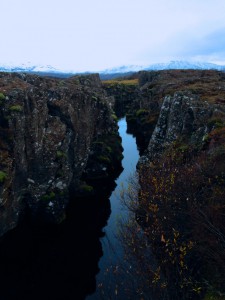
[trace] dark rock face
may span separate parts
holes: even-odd
[[[137,146],[141,155],[147,147],[158,118],[160,107],[158,99],[153,99],[151,90],[150,92],[147,88],[141,86],[141,80],[140,80],[133,78],[126,80],[112,80],[108,82],[106,80],[103,85],[108,95],[114,97],[115,101],[114,108],[116,115],[119,117],[126,115],[126,117],[128,128],[128,132],[134,135],[136,138]]]
[[[26,207],[33,217],[49,221],[58,222],[63,218],[65,208],[68,201],[68,192],[70,188],[76,189],[82,174],[86,166],[92,142],[103,135],[117,135],[117,126],[111,115],[110,102],[102,88],[99,75],[77,76],[64,80],[44,78],[33,75],[0,73],[0,92],[2,93],[0,109],[1,120],[0,125],[0,146],[1,154],[0,171],[5,175],[0,182],[0,235],[16,226],[23,211]]]
[[[158,156],[169,146],[180,138],[188,144],[199,145],[202,147],[205,140],[211,129],[209,120],[215,120],[219,117],[225,119],[225,107],[218,104],[214,104],[203,101],[196,95],[194,95],[190,92],[186,91],[187,92],[177,92],[172,96],[166,96],[162,105],[158,121],[151,138],[145,155],[140,160],[144,162],[147,159],[151,161]]]
[[[224,245],[219,239],[225,234],[224,221],[224,205],[225,135],[225,86],[224,73],[216,72],[186,72],[186,79],[182,71],[176,72],[170,72],[155,74],[144,74],[143,83],[146,88],[157,88],[167,95],[162,96],[162,103],[158,120],[145,153],[139,161],[139,183],[140,187],[136,219],[143,228],[145,232],[149,232],[148,241],[162,271],[161,277],[165,277],[168,284],[159,298],[168,297],[169,299],[194,298],[202,298],[209,287],[213,286],[213,293],[218,290],[224,293],[224,266],[223,261]],[[192,294],[193,290],[192,285],[188,286],[184,294],[181,284],[174,284],[174,279],[181,282],[184,277],[177,273],[177,267],[173,267],[174,262],[167,265],[168,245],[164,236],[171,240],[174,236],[174,228],[176,228],[181,244],[186,243],[190,238],[198,246],[189,252],[186,262],[187,263],[185,279],[190,277],[190,282],[199,282],[202,287],[203,295]],[[206,223],[211,224],[217,230],[213,232]],[[208,253],[217,253],[218,259],[214,259],[215,256]],[[216,272],[208,272],[209,268]],[[145,277],[149,279],[149,271]],[[220,232],[219,237],[215,232]],[[203,283],[207,281],[207,286]]]
[[[123,81],[120,82],[118,81],[106,83],[108,81],[104,82],[103,86],[106,91],[108,95],[114,98],[114,109],[117,116],[120,117],[124,116],[129,110],[131,106],[133,106],[136,100],[140,98],[140,90],[139,90],[137,85],[135,84],[128,84],[130,85],[123,84]],[[138,102],[140,102],[139,99]]]

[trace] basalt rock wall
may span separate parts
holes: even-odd
[[[223,122],[225,121],[225,107],[222,105],[214,104],[210,104],[207,102],[202,102],[198,96],[194,95],[187,91],[185,92],[177,92],[172,96],[166,96],[162,105],[158,121],[154,130],[144,157],[141,160],[147,159],[151,161],[160,156],[167,147],[171,146],[173,142],[178,141],[184,144],[189,145],[201,150],[207,142],[210,132],[219,126],[223,126]]]
[[[53,222],[61,222],[68,200],[68,193],[69,189],[76,190],[79,186],[81,176],[85,169],[93,142],[104,136],[118,135],[116,123],[112,117],[111,108],[113,99],[108,97],[101,87],[101,83],[98,75],[78,76],[63,80],[41,77],[33,75],[10,73],[0,73],[0,153],[1,157],[0,164],[0,235],[15,227],[26,209],[33,218]]]
[[[154,101],[158,102],[160,110],[158,119],[146,150],[145,155],[139,160],[143,163],[146,159],[151,161],[158,157],[169,147],[175,142],[177,142],[186,147],[193,147],[197,150],[201,150],[208,146],[210,140],[212,145],[214,138],[210,138],[216,131],[221,130],[220,135],[225,125],[225,73],[211,70],[196,71],[198,70],[166,70],[168,71],[150,72],[139,72],[139,79],[141,90],[147,90],[151,95],[149,102]]]

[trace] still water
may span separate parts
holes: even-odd
[[[121,190],[126,189],[129,183],[129,179],[135,171],[139,156],[135,139],[132,135],[127,133],[127,124],[125,118],[124,118],[119,121],[119,133],[122,139],[123,153],[124,157],[122,163],[123,171],[116,181],[116,187],[110,197],[111,213],[106,225],[103,229],[105,236],[101,240],[103,255],[99,263],[100,272],[97,276],[97,288],[96,293],[86,298],[87,300],[98,299],[113,299],[113,295],[115,291],[115,287],[117,286],[117,280],[121,280],[119,276],[114,276],[116,266],[123,264],[123,249],[117,236],[118,226],[121,220],[123,220],[127,216],[126,208],[122,205],[120,197]]]
[[[28,220],[4,236],[0,241],[0,300],[15,300],[19,299],[28,300],[73,300],[96,299],[110,299],[112,290],[110,288],[109,277],[104,275],[113,265],[117,265],[122,260],[122,248],[116,236],[118,220],[126,215],[120,202],[120,196],[121,183],[126,188],[127,180],[134,171],[139,157],[135,140],[132,135],[126,133],[127,127],[125,119],[120,119],[119,124],[119,132],[121,136],[124,150],[124,158],[122,162],[124,170],[116,181],[116,187],[110,198],[84,199],[78,200],[72,197],[67,213],[67,219],[61,224],[57,226],[36,226]],[[106,297],[102,297],[102,291],[101,286],[103,286]]]

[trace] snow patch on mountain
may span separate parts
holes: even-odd
[[[145,70],[157,70],[176,69],[208,69],[223,70],[225,67],[225,66],[223,66],[211,63],[203,62],[197,62],[179,61],[170,61],[169,63],[153,64],[145,68]]]
[[[200,62],[178,61],[171,61],[167,63],[160,63],[142,66],[140,65],[132,65],[115,67],[115,68],[98,71],[95,71],[101,74],[119,74],[142,71],[143,70],[152,70],[157,71],[157,70],[180,69],[196,69],[201,70],[205,69],[210,70],[208,69],[221,70],[225,71],[225,66],[204,62]],[[41,73],[63,73],[67,74],[86,73],[84,72],[80,72],[73,70],[66,70],[59,68],[54,67],[50,65],[34,65],[30,62],[18,64],[14,64],[16,63],[2,64],[0,62],[0,71],[7,72],[25,72],[30,73],[28,72],[36,73],[34,72]]]
[[[53,73],[74,73],[73,71],[69,70],[63,70],[59,68],[56,68],[50,65],[34,65],[30,62],[26,62],[28,63],[21,63],[14,64],[16,63],[2,64],[0,62],[0,71],[7,72],[31,72],[36,73],[34,72]]]
[[[101,73],[109,74],[114,73],[120,73],[135,72],[145,70],[155,70],[155,71],[159,70],[180,69],[195,69],[202,70],[204,69],[225,70],[225,66],[223,66],[211,63],[201,62],[178,61],[177,61],[171,61],[167,63],[159,63],[153,64],[146,66],[135,65],[123,66],[117,68],[109,69],[102,71]]]

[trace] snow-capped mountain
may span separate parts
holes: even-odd
[[[135,65],[123,66],[117,68],[109,69],[102,71],[101,73],[109,74],[114,73],[120,73],[135,72],[143,70],[158,70],[179,69],[204,69],[225,70],[225,66],[223,66],[211,63],[202,62],[198,62],[178,61],[171,61],[167,63],[161,63],[153,64],[146,66]]]
[[[0,62],[0,71],[7,72],[25,72],[30,73],[28,72],[36,73],[34,72],[40,73],[38,72],[45,73],[70,73],[73,71],[67,71],[59,69],[56,68],[50,65],[33,65],[32,63],[28,62],[29,63],[14,64],[16,63],[6,64],[1,64]]]
[[[146,66],[134,65],[130,65],[126,66],[121,66],[110,69],[106,69],[102,71],[99,72],[102,73],[107,74],[124,73],[133,72],[137,72],[141,70],[143,70],[147,67]]]
[[[103,74],[117,74],[132,73],[137,72],[143,70],[156,70],[179,69],[204,69],[225,70],[225,66],[223,66],[211,63],[201,62],[177,61],[171,61],[167,63],[160,63],[142,66],[138,65],[119,66],[111,69],[107,69],[102,71],[97,71],[98,73]],[[74,70],[73,71],[69,70],[65,70],[58,68],[56,68],[50,65],[34,65],[29,62],[28,63],[14,64],[0,64],[0,71],[7,72],[18,72],[37,73],[68,74],[72,74],[81,73],[83,72],[78,72]]]
[[[197,62],[179,61],[171,61],[168,63],[162,63],[149,65],[149,66],[144,69],[147,70],[157,70],[176,69],[206,69],[223,70],[225,67],[225,66],[223,66],[211,63],[201,62]]]

